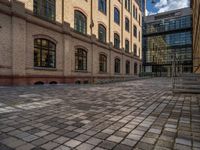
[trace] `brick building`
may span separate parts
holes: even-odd
[[[56,0],[0,0],[0,85],[28,85],[42,83],[79,83],[98,82],[104,80],[117,80],[134,78],[140,72],[141,66],[141,56],[142,52],[141,44],[142,32],[141,28],[142,20],[142,13],[138,1],[132,0]]]

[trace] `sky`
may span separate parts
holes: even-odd
[[[155,2],[156,3],[152,4],[152,0],[146,0],[147,2],[147,7],[146,14],[148,15],[152,15],[158,13],[164,12],[172,10],[174,10],[182,8],[189,7],[190,4],[190,0],[154,0]]]

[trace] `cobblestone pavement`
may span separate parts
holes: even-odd
[[[200,95],[187,95],[179,94],[173,95],[170,90],[170,79],[153,78],[155,79],[150,79],[127,82],[102,85],[59,85],[43,86],[21,87],[0,87],[0,150],[10,150],[14,149],[21,150],[67,150],[71,149],[82,150],[105,150],[109,149],[120,150],[142,149],[147,150],[153,149],[160,150],[176,149],[187,150],[193,149],[194,150],[200,149]]]

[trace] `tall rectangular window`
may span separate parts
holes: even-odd
[[[100,11],[105,14],[106,14],[107,8],[106,0],[98,0],[98,7],[99,11]]]
[[[130,0],[125,0],[125,7],[130,13]]]
[[[127,40],[125,40],[125,52],[129,53],[129,41]]]
[[[119,11],[115,6],[114,11],[114,22],[118,24],[120,24],[120,12]]]
[[[44,18],[48,20],[55,21],[55,0],[34,0],[34,7],[33,9],[34,15]]]
[[[134,34],[134,37],[138,38],[137,37],[137,28],[134,24],[134,32],[133,30]]]
[[[125,18],[125,30],[129,32],[129,23],[130,25],[129,20],[128,18]]]
[[[120,39],[119,35],[115,33],[114,36],[114,47],[119,49],[120,47]]]

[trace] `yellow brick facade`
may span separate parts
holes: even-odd
[[[48,21],[40,17],[34,15],[33,10],[33,0],[15,0],[11,1],[7,0],[0,0],[0,82],[1,85],[16,85],[33,84],[39,81],[46,83],[54,81],[58,83],[70,83],[78,81],[82,82],[86,81],[91,82],[100,82],[106,80],[114,80],[131,79],[138,75],[141,66],[142,50],[141,45],[142,39],[140,41],[133,36],[133,25],[137,26],[138,33],[142,34],[141,22],[140,24],[133,16],[132,7],[134,4],[138,9],[138,19],[141,12],[135,0],[131,0],[131,10],[129,13],[125,8],[124,1],[114,0],[107,0],[107,11],[106,15],[98,10],[98,0],[56,0],[55,9],[55,21]],[[34,67],[34,39],[41,38],[47,39],[56,43],[56,68],[42,68]],[[87,17],[87,33],[85,36],[74,31],[74,13],[75,9],[81,12]],[[77,48],[81,48],[87,51],[87,71],[81,72],[75,70],[75,51]],[[99,72],[99,54],[104,54],[107,58],[107,70],[104,74]],[[106,28],[106,43],[99,42],[98,37],[98,24],[103,24]],[[113,48],[114,38],[114,33],[118,33],[120,36],[120,49]],[[114,7],[118,8],[120,12],[120,26],[114,22]],[[120,58],[120,73],[116,74],[114,71],[115,67],[114,62],[115,58]],[[130,43],[130,53],[126,53],[124,50],[125,44],[125,39],[128,39]],[[130,30],[128,33],[125,29],[125,16],[130,20]],[[139,57],[133,56],[133,44],[137,44]],[[126,63],[127,59],[130,63],[130,74],[126,74]],[[134,69],[134,65],[136,62],[138,66],[136,72]]]

